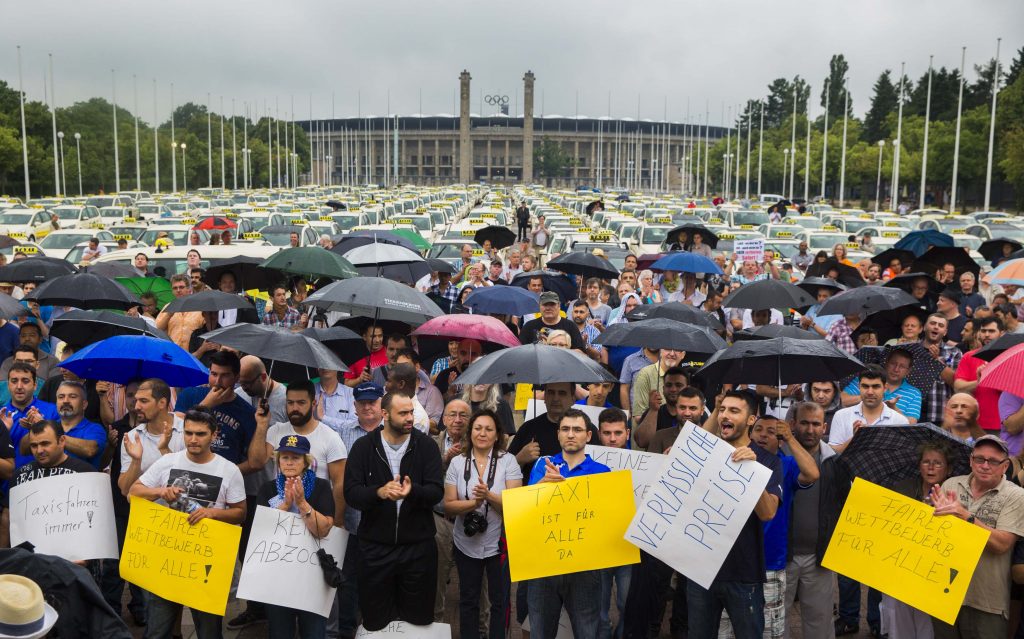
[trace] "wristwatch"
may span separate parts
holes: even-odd
[[[974,524],[976,519],[975,515],[973,514],[969,514],[968,518],[967,516],[966,522],[970,524]]]

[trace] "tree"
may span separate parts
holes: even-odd
[[[557,142],[550,140],[546,135],[534,149],[534,164],[539,176],[547,178],[563,177],[567,168],[573,166],[574,160],[566,150]]]
[[[842,118],[846,102],[844,93],[849,66],[843,54],[837,54],[832,56],[830,63],[830,72],[820,96],[820,106],[825,107],[827,96],[828,110],[828,118],[831,123]],[[847,115],[851,115],[852,111],[848,110]]]
[[[995,75],[996,60],[993,58],[983,65],[974,65],[974,70],[978,77],[965,93],[965,108],[972,108],[983,105],[990,104],[992,97],[993,79]],[[1001,79],[1005,77],[1002,66],[1000,64],[1000,73]]]
[[[897,87],[892,83],[891,71],[887,69],[879,76],[873,87],[873,95],[871,99],[871,105],[864,121],[864,134],[866,141],[873,143],[880,139],[887,138],[889,134],[889,130],[886,121],[887,116],[898,108],[899,96]]]
[[[1013,84],[1021,74],[1022,68],[1024,65],[1024,45],[1017,52],[1015,57],[1007,68],[1005,82],[1007,86]]]
[[[799,111],[801,106],[806,105],[810,94],[810,87],[800,76],[796,76],[791,83],[783,78],[778,78],[769,85],[769,93],[767,97],[765,109],[765,128],[773,128],[781,125],[792,116],[795,92]]]

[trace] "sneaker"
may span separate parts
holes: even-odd
[[[241,629],[258,623],[262,623],[266,621],[265,614],[261,614],[255,613],[249,609],[247,609],[227,622],[227,628],[234,630]]]
[[[835,620],[834,625],[835,634],[837,637],[845,635],[854,634],[859,631],[859,626],[855,624],[852,624],[840,618]]]

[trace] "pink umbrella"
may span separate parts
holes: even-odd
[[[1004,351],[984,367],[979,383],[978,388],[989,388],[1000,391],[1006,391],[1018,396],[1024,396],[1024,344],[1020,344]]]
[[[514,347],[522,345],[518,339],[499,319],[485,315],[463,314],[436,316],[414,330],[411,334],[415,336],[444,338],[449,339],[474,339],[506,347]]]

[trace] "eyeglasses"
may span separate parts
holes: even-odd
[[[999,459],[995,459],[972,455],[970,458],[973,463],[979,466],[988,466],[993,467],[998,466],[1009,460],[1008,458]]]
[[[946,466],[946,463],[942,461],[930,460],[926,461],[922,461],[921,464],[923,466],[940,468]]]

